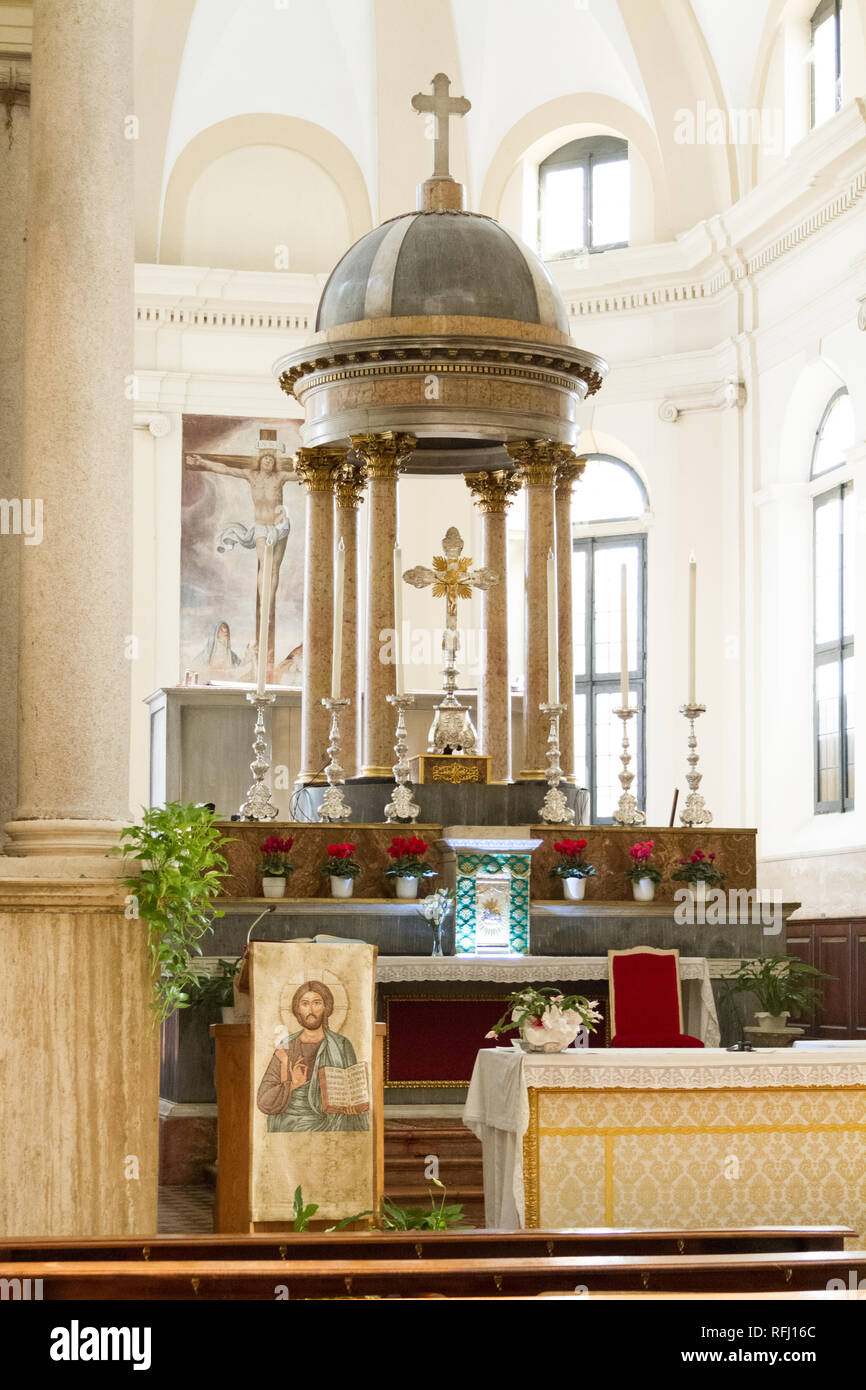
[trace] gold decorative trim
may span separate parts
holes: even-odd
[[[524,1223],[527,1228],[535,1229],[539,1227],[539,1088],[528,1087],[529,1121],[523,1140]]]
[[[395,479],[416,447],[417,441],[415,436],[407,433],[387,431],[379,434],[373,433],[354,434],[350,436],[353,452],[362,459],[367,477],[371,479]]]
[[[294,467],[297,478],[307,492],[324,492],[333,494],[335,485],[337,471],[345,464],[347,451],[334,449],[326,446],[319,448],[300,448],[295,458]]]
[[[470,783],[483,784],[482,769],[476,766],[470,767],[459,765],[449,766],[438,764],[433,767],[431,775],[431,783],[442,782],[454,784]]]
[[[519,471],[510,472],[503,470],[483,471],[466,475],[464,480],[472,495],[475,506],[480,514],[506,514],[513,498],[523,487],[523,477]]]
[[[367,470],[365,464],[352,464],[345,462],[339,470],[336,477],[335,495],[337,508],[343,510],[358,510],[362,504],[367,484]]]

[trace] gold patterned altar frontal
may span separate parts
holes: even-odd
[[[442,755],[420,754],[410,759],[411,777],[416,784],[433,783],[443,783],[455,785],[472,784],[487,784],[489,779],[489,757],[485,755],[467,755],[451,754]]]
[[[690,1229],[799,1224],[847,1224],[866,1235],[866,1087],[822,1088],[804,1086],[772,1089],[656,1090],[529,1088],[530,1120],[524,1141],[525,1226],[546,1229],[587,1226]]]

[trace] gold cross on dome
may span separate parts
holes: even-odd
[[[455,115],[464,116],[471,108],[471,103],[464,97],[453,97],[449,96],[450,78],[440,71],[432,80],[432,95],[417,93],[411,99],[411,105],[419,113],[432,113],[434,118],[434,133],[433,137],[434,155],[433,178],[450,178],[449,163],[449,134],[450,116]]]
[[[458,599],[471,599],[473,589],[488,589],[499,582],[500,577],[496,572],[486,568],[472,569],[472,557],[462,557],[464,543],[456,527],[450,527],[442,541],[444,555],[433,557],[432,568],[417,566],[403,574],[404,581],[416,588],[432,586],[433,597],[446,597],[446,630],[456,631]]]

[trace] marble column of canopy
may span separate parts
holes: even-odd
[[[133,392],[134,141],[128,138],[133,99],[133,0],[39,0],[33,12],[20,495],[42,508],[39,539],[21,546],[18,799],[6,857],[0,860],[0,930],[4,963],[0,978],[4,1098],[9,1122],[0,1127],[0,1228],[6,1236],[73,1237],[142,1234],[156,1230],[158,1146],[158,1032],[150,1027],[151,970],[146,927],[123,880],[137,868],[105,854],[130,816],[129,791]]]
[[[574,696],[573,591],[572,495],[574,485],[584,471],[585,461],[572,457],[571,461],[564,461],[558,466],[555,487],[555,520],[557,567],[559,685],[560,702],[566,707],[560,718],[560,765],[567,780],[573,780],[575,772]]]
[[[338,471],[336,483],[336,504],[334,537],[335,555],[341,539],[345,549],[345,578],[343,608],[342,671],[340,695],[352,701],[340,720],[341,742],[341,761],[347,778],[356,776],[360,765],[361,753],[361,696],[359,658],[359,594],[360,590],[359,515],[367,482],[364,465],[346,462]]]
[[[540,714],[539,705],[548,700],[548,615],[547,568],[549,551],[556,551],[554,492],[557,470],[561,462],[571,457],[571,449],[551,440],[513,441],[506,446],[510,456],[518,465],[527,490],[527,519],[525,561],[525,626],[526,682],[524,702],[524,765],[520,773],[521,779],[544,779],[546,771],[548,721]]]
[[[499,583],[481,592],[483,650],[478,697],[479,747],[490,758],[489,773],[491,782],[506,783],[511,780],[511,703],[508,636],[507,572],[507,513],[514,496],[521,490],[522,479],[519,474],[505,470],[469,474],[465,479],[481,518],[482,544],[481,565],[494,571],[499,577]]]
[[[324,781],[324,768],[327,762],[329,716],[321,701],[331,690],[334,588],[334,501],[336,478],[346,459],[346,449],[320,448],[299,448],[295,461],[296,476],[306,492],[304,571],[302,698],[301,763],[297,781],[303,783]]]
[[[395,623],[393,554],[397,539],[397,481],[399,473],[415,447],[417,441],[409,434],[388,432],[380,434],[358,434],[351,437],[353,452],[363,463],[369,484],[366,639],[363,666],[364,699],[363,722],[363,762],[361,776],[390,778],[394,760],[395,713],[385,698],[396,691],[396,671],[394,661],[380,659],[384,649],[393,650],[393,635]]]

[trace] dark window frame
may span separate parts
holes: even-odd
[[[844,599],[845,547],[844,506],[846,497],[853,494],[853,482],[849,480],[825,490],[813,498],[813,527],[812,546],[813,568],[812,584],[813,594],[813,725],[814,803],[815,814],[844,813],[854,810],[855,798],[849,794],[847,704],[844,675],[844,659],[855,656],[855,641],[853,632],[846,636]],[[839,561],[838,572],[839,636],[827,642],[817,643],[817,586],[815,580],[817,553],[817,515],[819,507],[835,496],[839,501]],[[839,730],[839,776],[840,798],[820,801],[819,748],[818,671],[822,665],[839,664],[838,726]],[[854,745],[856,757],[856,731],[854,731]]]
[[[629,240],[593,245],[593,167],[598,164],[629,161],[628,142],[618,137],[598,135],[574,140],[557,150],[540,162],[538,172],[538,246],[543,255],[543,198],[545,174],[549,169],[584,168],[583,245],[557,252],[547,259],[563,259],[584,254],[599,254],[612,249],[621,249],[629,245]]]
[[[810,47],[814,48],[816,29],[832,15],[834,19],[834,78],[835,84],[834,111],[838,112],[841,107],[841,65],[842,61],[841,42],[841,0],[822,0],[810,17]],[[814,63],[810,63],[810,129],[815,129],[815,70]]]
[[[575,675],[574,693],[586,696],[585,759],[589,797],[589,824],[614,824],[613,816],[600,817],[597,812],[596,755],[596,698],[599,694],[618,691],[620,686],[620,672],[596,674],[593,635],[593,621],[595,597],[595,555],[598,550],[637,547],[639,553],[638,570],[638,611],[640,620],[637,649],[637,667],[629,672],[630,689],[634,690],[638,706],[637,723],[638,754],[635,759],[634,722],[629,721],[629,739],[636,781],[632,788],[640,809],[645,810],[646,786],[646,643],[647,621],[647,533],[642,531],[625,534],[577,537],[573,541],[573,551],[583,550],[587,553],[585,612],[586,671],[584,675]]]

